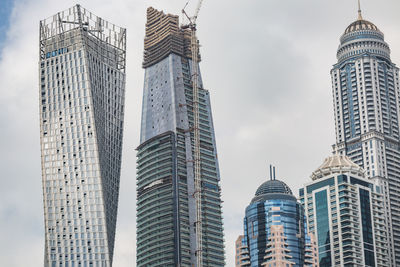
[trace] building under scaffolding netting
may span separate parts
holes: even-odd
[[[40,22],[39,92],[40,96],[40,125],[43,191],[45,223],[45,249],[44,266],[83,267],[112,267],[120,177],[123,128],[125,89],[126,30],[104,20],[81,7],[77,5]]]

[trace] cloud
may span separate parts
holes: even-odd
[[[311,173],[331,151],[330,146],[335,142],[330,79],[329,73],[335,57],[340,35],[356,17],[356,5],[347,0],[327,1],[314,0],[294,1],[235,1],[222,0],[218,1],[205,1],[198,20],[198,33],[201,44],[202,61],[201,68],[205,86],[210,90],[221,170],[227,266],[234,266],[234,241],[243,230],[242,221],[245,209],[257,188],[268,177],[268,163],[277,165],[277,178],[286,181],[295,193],[308,180]],[[38,109],[38,22],[42,19],[74,5],[76,1],[32,0],[15,0],[11,21],[0,57],[0,167],[2,171],[0,179],[0,262],[6,267],[35,266],[42,266],[44,241],[43,216],[40,162]],[[126,107],[123,160],[114,263],[116,267],[135,266],[135,214],[136,204],[135,165],[136,156],[135,149],[139,141],[140,114],[144,71],[141,67],[146,7],[150,5],[178,15],[186,1],[170,0],[129,1],[125,0],[106,1],[84,0],[81,5],[103,18],[128,29]],[[386,39],[393,50],[392,58],[395,63],[400,63],[400,39],[397,34],[400,20],[396,12],[400,7],[400,2],[394,0],[374,1],[364,1],[364,17],[376,23],[386,35]],[[189,8],[194,9],[195,0]]]

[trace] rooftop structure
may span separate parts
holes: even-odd
[[[344,155],[342,155],[334,154],[336,155],[326,158],[322,165],[315,171],[313,172],[311,176],[312,180],[317,180],[330,174],[334,173],[338,173],[351,172],[359,175],[363,177],[365,177],[365,173],[363,169],[353,162],[352,162],[350,158]]]
[[[252,198],[252,203],[258,202],[266,200],[278,198],[289,199],[296,199],[291,190],[284,182],[277,180],[269,180],[260,185],[257,190],[253,199]]]
[[[144,54],[143,67],[145,68],[155,64],[166,58],[172,53],[190,59],[192,58],[191,43],[191,34],[190,29],[186,28],[186,30],[179,25],[179,16],[176,15],[166,14],[151,7],[147,8],[147,14],[146,33],[144,41]]]
[[[97,56],[111,65],[115,65],[118,70],[125,71],[126,59],[126,29],[122,28],[95,15],[89,11],[83,8],[79,5],[60,12],[50,17],[40,21],[40,59],[43,60],[63,53],[63,49],[68,48],[71,50],[75,47],[83,44],[83,41],[79,39],[80,33],[84,32],[87,37],[86,44],[89,47],[97,51]]]

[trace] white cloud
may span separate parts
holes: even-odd
[[[334,141],[334,128],[329,71],[335,60],[335,56],[340,37],[346,26],[356,18],[356,4],[347,0],[325,1],[316,0],[260,1],[221,1],[205,1],[198,21],[203,61],[201,67],[205,86],[210,89],[221,171],[225,224],[227,266],[233,266],[234,254],[233,243],[242,231],[242,221],[245,209],[257,188],[268,176],[268,162],[277,165],[277,178],[285,180],[295,193],[330,152],[330,146]],[[43,217],[40,164],[38,108],[38,22],[42,19],[74,5],[76,1],[32,0],[16,0],[0,62],[0,170],[0,263],[8,267],[33,266],[43,266]],[[138,144],[143,80],[144,72],[141,67],[146,7],[150,5],[178,15],[186,0],[163,0],[133,1],[121,0],[107,1],[84,0],[81,5],[103,18],[128,29],[126,114],[120,200],[114,263],[116,267],[135,266],[135,148]],[[397,15],[400,5],[396,0],[370,1],[364,2],[364,17],[374,22],[384,32],[393,51],[392,60],[400,64],[400,39],[397,35],[400,19]]]

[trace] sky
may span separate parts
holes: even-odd
[[[210,91],[221,176],[227,267],[234,266],[234,241],[243,231],[244,212],[259,185],[269,178],[269,163],[276,166],[277,179],[285,181],[296,195],[300,187],[311,180],[309,176],[331,152],[331,146],[335,141],[330,69],[335,62],[339,38],[347,26],[357,18],[357,0],[351,0],[253,0],[241,1],[223,0],[213,1],[205,0],[198,19],[198,37],[201,43],[202,61],[200,65],[205,88]],[[0,0],[0,236],[0,264],[7,267],[43,266],[44,230],[39,137],[38,38],[39,21],[79,3],[71,0]],[[135,205],[136,197],[135,172],[136,148],[139,143],[140,119],[144,71],[141,67],[143,48],[146,8],[152,6],[167,13],[180,14],[187,0],[81,0],[80,4],[95,14],[127,29],[127,69],[123,159],[114,261],[114,267],[135,267]],[[383,33],[392,50],[392,62],[400,64],[400,15],[400,0],[363,0],[363,18],[374,22]],[[196,0],[190,0],[188,12],[195,10]]]
[[[13,0],[1,0],[0,11],[0,50],[6,36],[7,30],[7,29],[9,26],[9,15],[12,9],[13,5]]]

